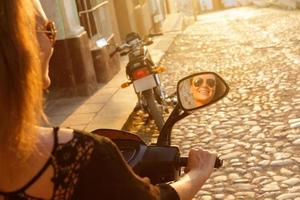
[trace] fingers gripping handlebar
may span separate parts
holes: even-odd
[[[187,166],[188,161],[188,157],[180,157],[179,161],[179,165],[183,167]],[[222,167],[223,163],[223,160],[218,157],[216,157],[215,164],[214,163],[214,168],[218,168]]]

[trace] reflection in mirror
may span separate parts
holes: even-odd
[[[229,89],[224,80],[216,74],[211,72],[204,72],[189,76],[180,81],[178,87],[178,94],[181,105],[183,109],[188,110],[193,110],[215,102],[221,99],[227,94]]]

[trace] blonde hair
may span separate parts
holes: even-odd
[[[35,124],[36,126],[42,114],[42,81],[40,61],[39,60],[35,29],[35,9],[32,0],[5,0],[0,2],[0,112],[0,146],[1,150],[8,150],[16,152],[20,159],[25,159],[33,150],[36,139],[33,133]]]

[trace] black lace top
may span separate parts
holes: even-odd
[[[134,174],[129,167],[124,161],[115,144],[108,139],[100,136],[80,131],[74,131],[74,138],[67,143],[59,144],[57,134],[59,128],[55,128],[54,131],[55,144],[51,156],[45,165],[40,171],[30,182],[20,189],[16,191],[7,193],[0,191],[0,195],[4,196],[5,200],[37,200],[40,199],[26,194],[26,190],[39,178],[51,164],[54,169],[54,176],[51,178],[54,185],[53,195],[51,199],[56,200],[80,199],[84,200],[99,199],[115,200],[114,199],[134,200],[160,199],[179,199],[175,190],[170,186],[166,184],[156,186],[150,185],[148,178],[141,178]]]

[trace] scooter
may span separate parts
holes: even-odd
[[[195,73],[180,80],[177,85],[177,94],[178,102],[160,132],[156,143],[148,145],[143,142],[140,137],[129,132],[119,130],[107,129],[98,129],[93,131],[92,133],[107,137],[114,141],[122,153],[124,158],[133,169],[135,173],[143,177],[148,177],[153,184],[164,183],[177,180],[180,175],[181,168],[187,166],[187,157],[181,157],[179,147],[171,145],[171,136],[172,128],[175,123],[199,109],[210,105],[218,101],[227,95],[229,88],[225,81],[217,74],[213,72],[203,72],[199,73]],[[223,162],[218,156],[215,163],[215,168],[218,168],[222,166]]]
[[[161,130],[165,122],[163,116],[163,111],[166,110],[166,96],[161,84],[159,73],[165,72],[165,68],[157,66],[156,67],[154,63],[147,48],[147,46],[152,44],[153,42],[149,36],[142,40],[140,36],[137,33],[133,32],[126,35],[126,42],[122,45],[118,46],[115,51],[111,53],[111,56],[118,52],[123,56],[128,55],[129,60],[126,66],[126,74],[129,81],[122,84],[121,87],[125,88],[132,84],[137,95],[140,107],[149,114],[150,117],[153,118],[158,129]]]

